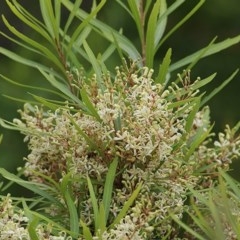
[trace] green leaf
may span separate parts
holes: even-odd
[[[75,17],[77,10],[79,9],[82,2],[82,0],[77,0],[74,2],[74,6],[68,17],[68,18],[64,27],[64,35],[66,35],[66,32],[67,34],[69,28],[73,21],[73,20]]]
[[[83,45],[84,48],[86,52],[89,59],[90,64],[91,63],[94,70],[95,75],[96,74],[98,85],[102,90],[103,88],[101,81],[102,74],[101,67],[91,48],[89,46],[86,40],[84,40]]]
[[[77,237],[79,233],[79,221],[77,209],[72,198],[70,194],[69,187],[70,187],[69,185],[64,193],[64,196],[68,209],[70,224],[70,229],[72,233],[71,235],[76,238],[78,238]]]
[[[95,231],[96,232],[98,231],[100,224],[99,219],[99,215],[98,202],[94,191],[93,186],[89,177],[87,177],[88,188],[89,190],[91,200],[93,208],[94,217]]]
[[[239,70],[238,68],[237,70],[235,70],[233,74],[230,74],[232,75],[228,78],[220,85],[216,88],[202,100],[201,105],[202,106],[206,104],[206,102],[207,102],[219,92],[235,77]]]
[[[80,219],[80,223],[83,229],[83,235],[85,240],[93,240],[93,238],[89,227],[81,220]]]
[[[182,106],[187,103],[192,103],[190,102],[196,101],[197,98],[200,98],[198,97],[191,97],[193,98],[188,98],[174,102],[169,104],[168,107],[169,109],[174,108],[178,108]],[[187,109],[182,109],[184,110],[179,111],[179,109],[177,113],[175,113],[177,118],[179,116]],[[186,105],[186,108],[189,108],[189,105]]]
[[[22,15],[26,17],[26,19],[30,20],[29,21],[37,26],[42,27],[40,28],[46,29],[45,25],[28,11],[20,4],[16,1],[18,0],[12,0],[13,4]]]
[[[202,6],[205,1],[206,0],[200,0],[199,2],[187,15],[172,28],[171,29],[160,42],[157,47],[158,50],[159,48],[170,36],[186,22],[190,17],[194,15],[197,10]]]
[[[209,135],[213,127],[213,124],[209,129],[201,128],[201,131],[198,131],[194,137],[194,138],[191,139],[188,143],[189,146],[190,144],[190,147],[184,158],[186,162],[187,160],[188,162],[188,160],[195,150]]]
[[[135,0],[129,0],[128,3],[130,10],[130,12],[127,7],[120,2],[122,1],[118,1],[119,4],[123,6],[132,17],[134,20],[135,24],[136,24],[140,39],[142,43],[143,44],[145,40],[144,37],[144,30],[142,25],[143,25],[141,17],[143,18],[143,16],[140,16],[139,2]]]
[[[59,32],[61,29],[61,15],[62,11],[61,6],[62,8],[61,3],[61,1],[55,0],[54,3],[54,10],[55,16],[54,14],[55,18],[54,17],[55,21],[55,37],[56,35],[55,39],[57,40],[58,43],[59,41]]]
[[[129,15],[130,16],[134,19],[134,16],[133,16],[131,11],[129,9],[126,4],[125,4],[120,0],[116,0],[117,3],[125,10],[126,10],[126,11]],[[132,1],[130,0],[128,2],[128,4],[131,4]]]
[[[48,184],[49,187],[51,183],[53,187],[56,191],[56,192],[59,191],[60,193],[60,187],[59,185],[52,177],[48,176],[47,175],[40,172],[34,171],[32,171],[35,176],[37,176],[41,177],[41,179],[45,180]]]
[[[15,102],[25,103],[24,104],[27,102],[34,105],[38,105],[40,103],[36,101],[32,101],[28,99],[23,99],[12,97],[8,95],[3,94],[2,96]]]
[[[160,66],[158,75],[155,80],[155,84],[156,83],[164,84],[166,87],[167,83],[167,79],[168,69],[170,65],[171,61],[172,50],[173,49],[169,48],[165,56],[161,65]]]
[[[116,156],[112,162],[109,167],[106,177],[104,188],[103,197],[103,204],[105,212],[105,221],[104,219],[105,225],[107,222],[110,209],[110,205],[112,198],[113,186],[115,178],[116,171],[118,163],[118,159]]]
[[[27,58],[23,58],[22,56],[15,53],[11,51],[4,48],[0,47],[0,53],[11,59],[15,62],[18,62],[24,64],[24,65],[32,67],[36,69],[40,69],[45,72],[50,73],[61,78],[61,76],[56,72],[47,66],[39,63],[35,61],[30,60]]]
[[[69,109],[69,107],[66,107],[64,102],[60,101],[57,101],[48,99],[32,94],[29,93],[33,98],[37,100],[37,104],[40,104],[54,111],[59,108],[62,108]],[[31,103],[29,102],[31,101],[27,100],[28,103]]]
[[[201,80],[199,79],[201,78],[196,79],[199,81],[196,81],[192,84],[190,88],[181,88],[177,90],[178,97],[186,95],[189,91],[193,92],[192,91],[198,90],[202,87],[206,85],[213,80],[216,75],[216,73],[215,73]],[[173,101],[176,97],[173,93],[172,95],[168,97],[168,101]],[[175,83],[180,79],[183,83],[184,81],[179,73],[178,75],[178,79]],[[171,103],[170,106],[174,105],[176,103]],[[191,99],[193,99],[192,97]]]
[[[99,211],[99,228],[98,235],[100,235],[100,237],[105,230],[106,232],[106,220],[104,204],[103,202],[100,202]]]
[[[58,41],[59,37],[59,26],[57,22],[57,20],[54,15],[54,9],[53,11],[52,1],[44,0],[40,1],[39,0],[40,8],[42,16],[43,19],[48,31],[53,39],[54,39]],[[58,19],[59,22],[60,19]],[[55,3],[56,5],[56,0]],[[57,17],[59,18],[59,16]],[[59,2],[60,4],[60,1]]]
[[[115,36],[113,32],[113,43],[117,50],[119,56],[122,62],[122,65],[124,65],[124,57],[121,47],[120,47],[116,37]]]
[[[199,109],[200,105],[201,97],[192,97],[194,98],[189,98],[175,102],[169,105],[169,108],[177,108],[181,107],[180,111],[175,112],[175,117],[182,117],[182,113],[183,115],[186,110],[192,109],[192,110],[187,117],[186,122],[185,128],[185,132],[182,136],[180,140],[174,145],[173,150],[175,151],[181,147],[182,147],[182,145],[186,143],[186,139],[190,132],[191,131],[193,122],[197,112]],[[185,103],[185,106],[182,105],[184,105]],[[184,106],[182,107],[180,106]]]
[[[49,190],[55,192],[55,190],[43,184],[37,183],[32,182],[23,180],[15,175],[2,168],[0,168],[0,173],[2,176],[10,181],[12,181],[25,188],[47,199],[52,203],[57,205],[61,205],[61,203],[46,191],[42,190],[45,189],[49,191]]]
[[[95,143],[93,139],[89,138],[90,137],[86,134],[84,132],[80,127],[71,116],[68,115],[67,117],[69,118],[71,122],[74,126],[80,135],[81,136],[83,137],[88,144],[90,148],[95,150],[99,152],[99,148],[98,147]]]
[[[208,84],[215,78],[216,74],[217,73],[213,73],[213,74],[209,76],[206,78],[202,79],[199,81],[193,84],[194,85],[190,88],[194,91],[195,90],[197,90],[204,86]]]
[[[137,197],[142,187],[142,183],[141,181],[130,197],[125,203],[123,207],[113,222],[110,226],[110,229],[114,228],[114,226],[120,223],[121,219],[122,219],[126,216],[127,212]]]
[[[221,175],[229,186],[230,188],[238,198],[240,202],[240,186],[238,181],[234,179],[228,174],[221,169],[219,167],[218,171],[219,171]]]
[[[161,0],[157,0],[154,5],[150,14],[150,15],[147,26],[146,39],[146,66],[150,68],[154,67],[153,66],[154,57],[155,53],[155,37],[157,22],[160,11]]]
[[[103,63],[107,61],[114,52],[116,49],[116,48],[115,44],[111,43],[113,44],[110,44],[106,50],[101,54],[101,58],[100,63]],[[107,73],[107,71],[104,72]]]
[[[16,17],[23,22],[28,26],[37,32],[42,36],[49,42],[52,44],[53,42],[51,38],[44,28],[43,25],[41,25],[37,19],[28,12],[18,3],[14,0],[13,3],[15,4],[13,4],[8,0],[6,2],[9,7]]]
[[[154,46],[155,48],[158,44],[164,33],[167,23],[167,15],[165,15],[167,9],[167,5],[166,0],[161,0],[159,15],[158,20],[156,26],[154,42]],[[155,50],[156,52],[156,49]]]
[[[217,38],[216,36],[205,48],[201,49],[201,53],[200,51],[199,54],[196,59],[193,60],[186,69],[187,70],[189,70],[193,68],[204,55],[208,50],[213,45]]]
[[[63,72],[65,72],[64,66],[62,64],[58,57],[56,57],[56,53],[54,53],[51,51],[46,47],[38,42],[33,40],[33,39],[28,37],[24,34],[17,30],[16,29],[16,28],[9,24],[9,23],[5,17],[3,15],[2,17],[3,21],[6,27],[16,36],[21,39],[28,44],[41,51],[45,56],[46,57],[50,60]]]
[[[8,82],[19,87],[35,90],[39,91],[51,93],[55,95],[59,96],[63,98],[65,96],[56,91],[54,91],[48,88],[46,88],[30,85],[22,84],[17,81],[12,80],[5,76],[1,74],[0,73],[0,77],[7,81]]]
[[[171,218],[180,226],[182,227],[193,236],[196,238],[194,239],[205,240],[206,240],[205,237],[201,236],[198,232],[194,231],[193,229],[183,222],[177,217],[173,214],[170,214]]]
[[[102,122],[102,121],[96,109],[88,97],[88,95],[85,89],[83,87],[80,91],[81,96],[82,100],[85,105],[87,110],[91,115],[95,117],[95,118],[98,122]]]
[[[36,48],[30,47],[30,46],[23,43],[15,39],[0,31],[0,34],[7,39],[13,43],[17,44],[18,45],[24,49],[28,50],[33,53],[36,54],[40,55],[42,57],[44,56],[43,53],[42,53],[38,50],[34,49]]]
[[[31,239],[32,240],[39,240],[37,232],[37,227],[39,223],[39,220],[36,216],[35,218],[31,217],[34,218],[29,221],[27,229],[30,237]],[[26,216],[27,214],[26,215],[27,212],[26,207],[25,205],[24,209]]]
[[[72,100],[73,102],[78,104],[82,109],[84,109],[83,102],[82,104],[81,100],[77,97],[71,92],[66,84],[64,84],[57,80],[56,79],[54,75],[50,73],[47,73],[41,69],[39,69],[39,70],[48,82],[57,89],[61,92],[66,96],[68,100]]]
[[[192,106],[192,110],[191,111],[187,117],[186,123],[185,130],[187,133],[190,133],[190,131],[192,128],[193,122],[196,116],[196,114],[199,110],[200,104],[201,99],[199,97],[197,98],[195,99],[197,100],[192,101],[190,105],[189,103],[189,107]]]
[[[202,57],[202,58],[205,57],[212,55],[221,51],[231,46],[239,43],[240,41],[240,35],[235,37],[227,39],[221,42],[217,43],[211,45]],[[202,51],[202,49],[178,61],[170,66],[169,71],[171,72],[176,70],[192,62],[200,56]]]
[[[83,20],[81,24],[79,25],[71,36],[71,39],[68,46],[68,50],[67,53],[72,47],[72,46],[79,35],[82,31],[89,23],[97,14],[102,8],[105,5],[106,1],[107,0],[101,0],[101,2],[95,7],[91,13],[87,15],[85,19],[81,19]],[[76,10],[75,7],[74,5],[73,10],[77,11]],[[76,12],[75,13],[76,15]]]
[[[89,22],[90,26],[97,32],[106,39],[111,42],[114,42],[113,34],[114,35],[118,42],[120,47],[126,54],[128,56],[132,59],[135,60],[141,59],[141,56],[132,42],[122,35],[115,30],[113,28],[97,19],[91,19]],[[84,12],[82,9],[78,9],[76,17],[83,21],[88,17],[88,13]],[[62,4],[71,12],[74,8],[74,4],[73,4],[68,0],[62,0]]]
[[[71,232],[63,226],[58,223],[55,221],[43,215],[38,212],[33,211],[29,209],[29,208],[25,202],[24,199],[22,202],[24,210],[25,213],[30,220],[36,221],[38,220],[46,225],[48,225],[52,226],[58,230],[57,232],[61,232],[61,231],[65,232],[70,235],[71,235]]]

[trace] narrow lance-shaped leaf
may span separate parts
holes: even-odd
[[[212,44],[211,46],[205,53],[202,57],[203,58],[212,55],[221,51],[231,46],[239,43],[240,41],[240,36],[235,36],[237,37],[230,38],[225,40],[218,43]],[[194,61],[201,53],[202,49],[178,61],[170,66],[169,71],[171,72],[176,70]]]
[[[67,49],[69,50],[66,52],[70,51],[71,48],[75,41],[78,37],[81,32],[89,23],[96,15],[102,8],[105,5],[106,1],[107,0],[101,0],[101,1],[94,9],[91,13],[87,15],[85,19],[83,19],[82,23],[79,25],[71,36],[71,38]]]
[[[39,219],[39,221],[43,222],[47,225],[48,223],[51,227],[52,225],[56,230],[60,230],[65,232],[70,235],[71,235],[71,232],[63,226],[58,223],[55,221],[38,212],[33,211],[29,209],[29,208],[25,203],[24,205],[24,201],[21,202],[23,202],[24,210],[31,219]]]
[[[200,106],[200,98],[196,98],[196,100],[191,103],[192,107],[192,109],[188,116],[187,116],[185,129],[188,134],[192,128],[193,123]]]
[[[42,36],[50,43],[52,44],[53,42],[50,36],[39,21],[22,7],[20,4],[15,1],[13,1],[14,4],[7,0],[6,2],[11,10],[16,16],[17,17],[28,26],[37,32]]]
[[[58,35],[59,28],[57,25],[56,19],[54,15],[54,9],[53,11],[52,1],[44,0],[40,1],[39,1],[41,13],[45,24],[52,38],[58,40],[59,34]]]
[[[17,176],[13,174],[2,168],[0,168],[0,174],[5,178],[16,183],[21,186],[43,197],[53,203],[59,205],[61,205],[61,203],[46,191],[43,190],[43,188],[47,189],[47,188],[51,189],[49,187],[43,184],[35,183],[23,180]],[[53,190],[52,187],[51,190]]]
[[[193,68],[199,61],[210,48],[214,43],[216,41],[217,37],[216,37],[204,48],[200,50],[202,50],[196,58],[197,59],[195,59],[187,66],[186,70],[189,70]]]
[[[61,76],[56,72],[47,66],[46,66],[35,61],[33,61],[27,58],[25,58],[20,55],[16,54],[16,53],[2,47],[0,47],[0,53],[13,60],[16,62],[18,62],[27,66],[29,66],[38,69],[42,69],[40,70],[47,72],[45,73],[50,73],[55,76],[56,76],[61,79]]]
[[[91,19],[90,23],[94,30],[96,31],[102,36],[107,39],[111,42],[114,42],[113,35],[113,33],[118,42],[121,48],[131,59],[136,60],[140,59],[142,57],[141,56],[134,45],[133,46],[132,42],[112,28],[106,24],[97,19]],[[78,9],[76,18],[77,17],[83,21],[88,17],[88,13],[84,12],[82,9]],[[62,0],[62,4],[70,11],[72,11],[74,7],[74,4],[67,0]]]
[[[156,26],[154,42],[154,47],[156,47],[157,46],[165,31],[165,30],[167,23],[167,15],[164,16],[166,17],[162,17],[166,11],[167,9],[167,5],[166,0],[161,0],[160,9],[158,20]]]
[[[155,48],[154,44],[155,40],[156,27],[159,13],[160,12],[161,0],[157,0],[154,5],[150,14],[149,20],[148,20],[146,36],[146,66],[150,68],[154,67],[153,66],[153,62],[155,53]],[[143,57],[145,57],[144,55]]]
[[[75,121],[76,120],[72,119],[74,118],[68,115],[67,117],[69,118],[71,122],[74,126],[80,135],[81,136],[83,137],[88,144],[91,149],[98,151],[99,154],[101,154],[101,153],[98,146],[96,145],[95,141],[88,136]]]
[[[105,214],[105,210],[103,202],[100,202],[99,207],[99,228],[97,234],[97,235],[101,236],[104,231],[106,231],[106,223],[105,218],[106,220]]]
[[[91,115],[95,117],[96,120],[100,122],[102,121],[96,109],[90,100],[86,91],[83,87],[80,91],[81,96],[82,100],[85,105],[87,110]]]
[[[82,0],[77,0],[74,2],[74,6],[68,17],[68,18],[64,27],[64,35],[67,35],[65,34],[69,31],[68,30],[74,19],[77,11],[79,9],[82,2]]]
[[[103,91],[103,87],[101,82],[101,78],[102,74],[100,65],[92,50],[86,41],[86,39],[83,43],[83,46],[89,58],[89,62],[91,63],[97,78],[98,85]]]
[[[158,76],[156,78],[155,82],[157,83],[164,84],[166,87],[167,83],[167,79],[168,69],[171,62],[171,58],[172,50],[173,49],[169,48],[165,56],[161,65],[160,66]]]
[[[93,236],[92,236],[90,228],[88,227],[86,223],[85,223],[81,220],[80,219],[80,223],[83,229],[83,235],[85,240],[93,240]]]
[[[142,187],[142,182],[139,183],[139,184],[127,201],[125,203],[123,207],[113,222],[110,226],[110,230],[112,227],[113,229],[115,225],[119,224],[119,223],[126,215],[129,209],[137,197]]]
[[[192,16],[193,16],[198,9],[202,6],[205,1],[206,0],[200,0],[199,2],[187,15],[172,28],[162,39],[158,45],[156,49],[159,49],[166,40],[178,29]]]
[[[193,230],[193,229],[183,222],[177,217],[173,214],[170,214],[171,218],[180,226],[183,228],[193,236],[196,238],[194,239],[202,240],[206,240],[205,237],[201,236],[202,235],[197,232]]]
[[[79,231],[79,219],[77,209],[72,198],[70,194],[69,188],[68,187],[64,193],[64,196],[68,209],[70,223],[70,227],[71,235],[74,237],[78,237]]]
[[[70,108],[64,105],[67,105],[62,101],[58,101],[45,98],[29,93],[33,98],[37,100],[37,103],[42,105],[54,111],[60,108],[63,109],[63,108],[68,109]],[[76,107],[78,107],[77,105]]]
[[[27,10],[19,3],[18,4],[17,0],[11,0],[13,4],[18,10],[22,14],[31,22],[38,26],[42,27],[42,28],[46,29],[46,26],[39,20]]]
[[[65,95],[66,99],[71,100],[76,103],[83,109],[84,109],[83,102],[82,104],[81,100],[70,91],[67,85],[62,83],[58,80],[57,80],[53,74],[50,74],[45,72],[41,69],[39,69],[39,70],[48,82],[57,89]]]
[[[22,203],[24,211],[24,213],[27,217],[29,220],[27,228],[29,235],[32,240],[39,240],[39,238],[37,232],[37,227],[39,223],[39,218],[32,215],[31,212],[28,207],[24,199],[23,198]]]
[[[143,24],[145,23],[141,22],[145,19],[141,19],[145,16],[140,16],[139,1],[133,0],[129,0],[128,3],[129,7],[131,11],[130,10],[130,14],[134,20],[135,24],[136,24],[140,39],[143,45],[144,41],[145,43],[144,35],[144,31]],[[118,2],[120,2],[119,0]]]
[[[197,132],[197,133],[192,141],[191,141],[189,150],[188,151],[185,156],[185,161],[188,161],[189,157],[192,155],[195,150],[209,135],[213,127],[213,125],[208,129],[203,128],[203,131],[201,131]]]
[[[21,47],[22,48],[32,52],[35,54],[37,54],[41,56],[42,58],[44,55],[44,54],[38,50],[30,46],[23,43],[24,42],[19,41],[16,39],[11,37],[4,33],[0,31],[0,34],[7,39],[13,43]]]
[[[130,16],[134,19],[134,15],[133,17],[132,13],[129,8],[125,3],[122,3],[124,2],[120,0],[116,0],[117,3],[125,10],[126,10],[126,11],[129,15]],[[128,5],[129,3],[131,1],[128,1]]]
[[[115,178],[116,171],[118,163],[118,158],[116,157],[110,165],[108,170],[106,178],[104,187],[103,200],[103,204],[105,212],[105,223],[106,225],[107,221],[110,209],[110,205],[112,198],[113,186]]]
[[[45,57],[52,61],[62,72],[65,72],[65,70],[61,62],[57,56],[47,48],[41,44],[31,38],[28,37],[24,34],[23,34],[10,24],[7,19],[3,16],[2,17],[3,21],[6,27],[16,36],[21,39],[28,44],[39,50],[43,53]]]
[[[238,198],[239,200],[240,198],[240,186],[238,181],[234,179],[229,175],[221,169],[219,167],[218,171],[219,171],[221,175],[229,186],[230,188]]]
[[[221,85],[216,88],[201,101],[201,106],[205,105],[206,103],[207,102],[219,92],[235,77],[239,70],[238,68],[237,71],[236,69],[232,75],[231,73],[231,76],[224,81]]]
[[[60,93],[56,91],[54,91],[50,89],[36,86],[24,84],[22,84],[16,81],[12,80],[1,74],[0,73],[0,77],[6,81],[10,83],[19,87],[21,87],[27,89],[37,90],[39,93],[39,91],[46,92],[62,97],[65,96]]]
[[[99,221],[99,215],[98,202],[94,191],[93,186],[89,177],[87,177],[88,188],[89,190],[91,200],[93,208],[94,218],[95,228],[95,232],[97,232],[98,231],[100,222]]]

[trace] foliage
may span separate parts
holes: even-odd
[[[224,133],[219,133],[218,138],[213,134],[209,108],[204,104],[234,78],[236,71],[210,94],[206,95],[201,88],[213,80],[215,74],[203,79],[191,80],[190,71],[200,59],[218,52],[239,42],[240,35],[215,44],[215,39],[206,47],[174,63],[171,63],[172,48],[168,49],[160,65],[156,67],[156,55],[165,41],[200,8],[204,1],[200,0],[192,10],[170,30],[166,32],[167,18],[186,1],[178,0],[168,7],[166,0],[144,1],[130,0],[126,3],[116,0],[132,18],[139,35],[139,49],[128,38],[97,18],[97,15],[107,2],[103,0],[98,3],[94,1],[89,14],[80,8],[82,0],[39,1],[42,21],[35,17],[15,0],[5,0],[15,16],[32,30],[36,32],[36,39],[23,34],[2,15],[3,22],[14,37],[1,32],[3,36],[37,56],[37,62],[0,47],[0,53],[18,62],[37,69],[53,88],[39,88],[32,86],[26,86],[1,75],[2,79],[25,88],[39,90],[39,95],[32,94],[33,100],[25,103],[23,110],[19,110],[20,118],[10,122],[0,119],[1,126],[24,133],[30,152],[25,159],[25,167],[19,170],[19,175],[23,174],[27,181],[0,168],[1,175],[12,183],[16,183],[30,190],[35,194],[33,198],[15,198],[8,195],[1,198],[1,207],[0,234],[6,238],[17,239],[20,234],[23,239],[192,239],[211,239],[218,236],[213,229],[225,239],[239,239],[239,187],[226,173],[233,159],[239,158],[240,154],[239,123],[232,129],[227,125]],[[92,35],[105,40],[109,46],[101,53],[96,53],[88,41]],[[120,65],[113,70],[108,68],[109,60],[113,58],[118,59]],[[66,10],[68,14],[64,25],[61,16]],[[176,77],[172,73],[177,70],[183,72]],[[48,92],[50,97],[43,97],[40,92]],[[222,200],[229,208],[224,208],[218,200]],[[8,185],[2,188],[2,192],[7,191]]]

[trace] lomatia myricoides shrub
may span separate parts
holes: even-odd
[[[227,171],[233,159],[240,156],[240,139],[235,134],[236,129],[231,130],[227,125],[225,133],[219,133],[217,140],[212,141],[212,127],[209,117],[209,108],[205,107],[199,110],[199,87],[204,80],[191,80],[189,71],[182,78],[179,74],[180,84],[173,84],[166,89],[160,84],[154,84],[152,77],[153,70],[146,68],[138,69],[133,62],[129,69],[117,68],[114,83],[108,75],[103,76],[102,88],[98,88],[95,76],[87,81],[79,81],[83,77],[77,75],[80,85],[74,87],[82,93],[82,98],[88,97],[87,101],[91,102],[90,112],[85,112],[67,104],[63,107],[47,111],[42,107],[25,104],[24,109],[19,111],[22,119],[15,119],[14,123],[21,129],[31,153],[26,157],[23,172],[31,182],[45,184],[52,187],[60,185],[68,177],[68,187],[74,203],[79,209],[79,215],[82,221],[94,230],[94,213],[87,178],[91,180],[94,191],[100,203],[103,199],[104,185],[110,164],[116,161],[116,172],[109,205],[109,215],[105,225],[111,225],[120,212],[124,205],[141,183],[141,187],[135,201],[120,221],[109,229],[99,233],[103,239],[145,239],[162,238],[169,235],[169,239],[178,238],[179,228],[169,216],[173,215],[182,220],[185,211],[189,210],[189,188],[200,190],[213,187],[217,182],[218,167]],[[58,206],[54,203],[44,207],[44,211],[54,218],[60,217],[59,222],[64,225],[70,221],[66,201],[62,192],[56,189],[55,196],[62,204]]]
[[[6,17],[2,18],[5,25],[19,41],[5,34],[0,33],[15,43],[46,60],[44,63],[28,59],[0,47],[0,53],[15,60],[39,70],[43,77],[50,83],[54,90],[36,88],[57,98],[51,99],[32,94],[34,101],[27,101],[19,112],[20,116],[11,122],[0,119],[0,124],[4,127],[20,131],[29,149],[29,153],[24,159],[24,166],[18,169],[19,175],[12,174],[0,167],[0,174],[12,183],[16,183],[32,191],[35,196],[27,198],[12,197],[8,194],[1,196],[0,209],[0,239],[79,239],[95,240],[156,239],[213,239],[218,236],[228,239],[240,239],[239,220],[240,205],[238,184],[233,183],[226,173],[230,168],[232,161],[240,157],[240,149],[239,124],[232,128],[227,125],[224,132],[215,135],[210,118],[210,108],[204,104],[237,74],[237,70],[218,88],[207,96],[200,89],[212,80],[215,74],[203,79],[192,79],[190,70],[200,58],[217,52],[240,41],[240,36],[215,44],[213,40],[207,47],[171,65],[171,47],[167,52],[159,68],[155,70],[155,56],[166,39],[180,26],[203,4],[202,0],[171,30],[164,36],[168,16],[185,1],[177,1],[168,7],[165,0],[149,1],[129,1],[125,3],[117,1],[134,20],[139,35],[140,51],[122,34],[96,18],[97,14],[107,1],[102,0],[98,5],[94,0],[91,13],[84,12],[80,7],[82,1],[39,1],[43,23],[38,20],[14,0],[6,2],[16,17],[38,34],[43,42],[26,36],[10,24]],[[103,54],[96,57],[87,40],[92,31],[108,42],[109,46]],[[115,68],[115,72],[109,69],[107,64],[116,51],[123,64]],[[70,13],[64,26],[62,28],[61,9],[62,4]],[[186,70],[176,76],[172,72],[187,65]],[[79,59],[90,64],[90,70],[85,68]],[[12,83],[10,79],[1,75],[2,78]],[[34,87],[16,83],[27,88]],[[7,190],[7,186],[0,190]]]

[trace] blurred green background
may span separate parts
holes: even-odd
[[[159,53],[159,62],[170,46],[173,50],[173,61],[178,60],[199,49],[205,46],[216,36],[218,36],[218,41],[235,36],[240,34],[240,5],[239,0],[207,0],[203,7],[179,30],[168,40]],[[240,119],[239,102],[240,104],[240,73],[232,82],[219,94],[209,103],[211,110],[212,121],[215,122],[215,131],[222,131],[227,122],[232,126]],[[203,78],[215,72],[218,73],[216,78],[208,87],[207,91],[210,91],[223,82],[240,64],[240,43],[216,55],[201,60],[192,72],[192,78],[199,76]],[[23,165],[23,157],[28,154],[27,146],[23,142],[23,136],[17,132],[12,131],[0,128],[0,134],[4,135],[2,143],[0,146],[0,167],[3,167],[12,172],[16,172],[17,167]],[[136,32],[132,21],[119,6],[114,0],[108,0],[107,4],[99,16],[101,20],[113,26],[117,29],[123,27],[125,35],[129,37],[134,43],[138,41]],[[41,76],[34,70],[19,64],[0,55],[0,73],[12,79],[25,84],[35,84],[39,85],[44,84]],[[3,94],[20,98],[24,96],[25,99],[28,95],[27,90],[8,84],[0,78],[0,117],[12,121],[12,119],[18,117],[17,109],[22,108],[22,104],[5,98]],[[180,9],[170,16],[167,28],[168,30],[177,23],[191,8],[198,1],[188,0]],[[0,12],[6,16],[18,29],[25,33],[32,34],[23,24],[16,20],[6,5],[5,1],[1,0],[0,7]],[[20,54],[28,57],[34,60],[34,57],[25,52],[20,48],[11,43],[0,35],[0,43],[1,47],[9,48]],[[23,4],[36,16],[40,17],[38,0],[27,1],[21,0],[17,1]],[[90,0],[83,0],[82,7],[88,11],[91,4]],[[0,31],[5,32],[7,31],[0,19]],[[102,41],[99,41],[95,43],[96,50],[101,48]],[[235,168],[236,170],[240,165],[238,164]],[[238,170],[234,173],[238,176]],[[94,43],[96,39],[90,40]],[[175,2],[169,0],[168,3]]]

